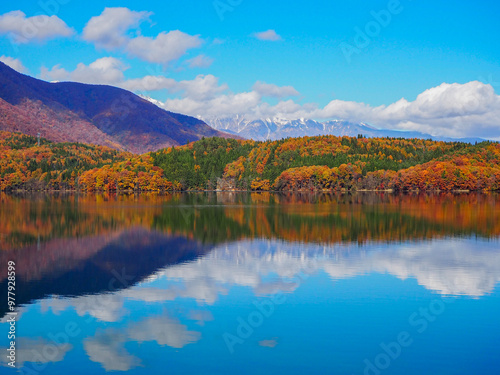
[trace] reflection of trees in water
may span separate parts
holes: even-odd
[[[93,235],[102,235],[137,226],[169,233],[176,233],[208,243],[213,243],[244,238],[278,238],[291,241],[320,242],[325,243],[383,241],[398,241],[447,236],[468,236],[475,235],[486,238],[500,235],[500,201],[497,195],[474,194],[460,195],[447,194],[435,195],[402,195],[367,193],[347,194],[323,194],[217,193],[207,193],[169,194],[164,196],[156,194],[126,195],[74,195],[17,197],[0,195],[2,206],[0,213],[0,248],[11,249],[29,244],[42,243],[52,238],[70,238]]]

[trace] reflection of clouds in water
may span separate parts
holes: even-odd
[[[353,245],[345,246],[328,246],[309,244],[286,243],[279,241],[246,241],[220,246],[207,255],[195,261],[165,268],[153,275],[153,280],[166,279],[177,281],[166,288],[149,287],[147,281],[137,286],[111,294],[63,299],[59,298],[42,301],[42,309],[52,308],[55,314],[71,306],[81,315],[88,314],[100,320],[110,322],[117,321],[124,314],[123,305],[125,299],[143,301],[148,303],[170,301],[180,298],[191,298],[208,305],[215,304],[219,295],[226,294],[229,288],[234,285],[252,288],[253,292],[259,296],[274,294],[278,292],[293,292],[300,284],[296,276],[323,271],[335,279],[343,279],[374,272],[391,274],[401,279],[414,278],[427,289],[448,295],[466,295],[475,297],[490,293],[500,280],[500,251],[490,242],[455,239],[447,239],[397,245],[369,245],[359,248]]]
[[[88,338],[84,341],[84,348],[91,361],[100,363],[106,371],[127,371],[140,365],[140,360],[125,349],[124,345],[128,342],[134,341],[141,343],[147,341],[156,341],[159,345],[172,347],[177,349],[198,341],[201,337],[201,333],[196,331],[189,331],[186,326],[174,319],[167,316],[158,316],[146,319],[137,323],[133,323],[128,327],[120,331],[111,328],[97,332],[95,336]]]
[[[387,272],[401,279],[412,277],[416,278],[419,284],[431,290],[448,295],[465,295],[476,297],[484,295],[491,292],[500,280],[500,248],[493,250],[491,244],[481,242],[452,240],[427,243],[416,245],[406,245],[397,250],[385,251],[378,252],[372,256],[369,262],[365,267],[365,271]]]
[[[474,297],[481,296],[491,292],[500,280],[500,251],[491,249],[491,245],[483,242],[452,240],[436,241],[414,244],[405,244],[393,249],[386,249],[360,255],[341,258],[336,262],[324,261],[322,269],[333,278],[342,279],[372,272],[387,273],[402,279],[415,278],[419,284],[430,290],[446,295],[466,295]]]
[[[385,248],[380,245],[366,246],[360,249],[354,246],[330,247],[307,244],[289,244],[277,241],[255,241],[241,242],[214,249],[209,255],[194,262],[168,268],[162,271],[157,275],[180,280],[191,288],[202,279],[205,285],[217,283],[252,287],[256,295],[274,294],[278,291],[292,291],[299,285],[290,282],[290,278],[303,272],[324,271],[337,280],[374,272],[391,274],[403,280],[412,277],[416,279],[420,285],[442,294],[480,296],[491,292],[500,279],[500,251],[494,248],[491,243],[471,240],[448,239],[425,242],[395,245]],[[268,281],[262,281],[262,276],[274,274],[278,277]]]
[[[119,321],[125,312],[123,308],[123,297],[118,294],[104,294],[67,298],[53,298],[41,301],[41,311],[45,312],[50,308],[54,314],[59,314],[69,308],[73,308],[77,313],[80,316],[90,315],[101,321],[110,322],[114,322]]]
[[[175,300],[177,298],[192,298],[208,304],[213,304],[217,299],[220,294],[226,294],[227,292],[226,288],[221,285],[216,283],[212,280],[205,278],[200,278],[195,280],[190,280],[189,282],[185,282],[183,286],[171,286],[167,289],[153,288],[133,288],[126,290],[120,291],[119,295],[132,300],[148,302],[159,302]]]
[[[16,367],[23,367],[25,362],[35,362],[39,364],[45,364],[51,362],[60,362],[65,357],[66,353],[74,347],[70,344],[56,344],[52,341],[42,338],[38,338],[34,339],[21,337],[16,340]],[[5,366],[10,361],[7,357],[7,347],[0,347],[1,354],[0,361]]]
[[[85,339],[83,343],[86,352],[90,360],[101,364],[106,371],[127,371],[140,365],[140,359],[127,352],[123,345],[126,341],[126,335],[114,329],[109,329],[104,331],[98,331],[95,336]]]
[[[201,336],[200,332],[193,331],[188,331],[185,325],[180,324],[180,322],[167,316],[162,316],[160,317],[152,317],[136,324],[128,329],[128,334],[131,339],[140,343],[146,341],[155,341],[160,345],[164,346],[166,345],[175,348],[182,348],[188,344],[193,343],[199,340]]]
[[[188,315],[188,318],[191,320],[197,321],[197,324],[201,326],[205,326],[205,322],[211,321],[215,320],[211,312],[207,310],[191,310]]]

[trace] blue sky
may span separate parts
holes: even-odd
[[[3,2],[0,6],[0,55],[4,61],[33,76],[48,80],[69,80],[116,85],[161,100],[168,109],[198,116],[243,114],[250,117],[279,117],[343,118],[368,122],[379,127],[426,131],[436,135],[500,137],[500,130],[496,120],[500,106],[498,94],[500,89],[500,27],[497,21],[500,6],[498,2],[403,0],[367,1],[282,1],[244,0],[108,1],[42,0],[27,2]],[[51,18],[30,18],[43,13]],[[148,85],[143,79],[150,76]]]

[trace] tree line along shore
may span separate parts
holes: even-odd
[[[415,139],[322,136],[294,138],[266,142],[217,138],[207,138],[182,146],[171,147],[140,155],[119,151],[108,147],[76,143],[57,143],[22,134],[0,131],[0,191],[20,190],[31,191],[54,190],[88,191],[159,191],[230,190],[273,191],[350,191],[357,190],[428,191],[500,191],[500,144],[488,141],[476,144]]]

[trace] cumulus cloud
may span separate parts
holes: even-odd
[[[237,114],[242,115],[249,119],[276,117],[289,119],[308,118],[320,120],[333,119],[341,119],[358,122],[368,122],[380,128],[420,131],[436,136],[500,138],[500,99],[491,85],[475,81],[463,84],[455,83],[451,84],[445,83],[422,92],[413,102],[403,98],[393,104],[374,107],[367,104],[353,101],[333,100],[322,108],[313,103],[300,104],[292,100],[283,100],[272,106],[261,99],[266,96],[279,97],[296,95],[296,90],[290,86],[280,87],[257,81],[251,92],[237,93],[228,93],[224,92],[208,101],[195,98],[188,95],[181,99],[168,99],[165,104],[166,108],[190,115],[208,118],[212,116],[226,117]]]
[[[131,39],[126,33],[131,29],[138,29],[141,22],[148,20],[152,13],[144,11],[139,12],[130,10],[121,6],[120,8],[107,8],[98,16],[92,17],[83,29],[83,39],[90,42],[94,43],[97,47],[111,50],[125,47]]]
[[[113,57],[103,57],[87,65],[79,63],[74,71],[67,71],[59,65],[54,66],[52,69],[42,68],[41,71],[41,78],[46,80],[59,81],[72,81],[93,84],[118,84],[124,80],[124,75],[123,73],[127,67],[122,61]]]
[[[101,15],[92,17],[86,25],[83,31],[83,36],[84,40],[94,43],[97,47],[109,50],[113,50],[120,49],[127,52],[133,56],[152,63],[167,64],[185,55],[189,49],[197,48],[201,46],[203,42],[199,35],[193,36],[177,30],[167,32],[162,32],[155,37],[148,37],[140,35],[140,24],[148,19],[153,13],[143,11],[141,12],[133,11],[127,8],[106,8]],[[130,35],[132,31],[135,35]]]
[[[22,63],[19,59],[17,59],[7,56],[3,55],[0,57],[0,61],[4,63],[13,69],[21,73],[27,73],[28,71],[27,69]]]
[[[262,97],[257,93],[252,91],[235,94],[232,93],[218,96],[208,100],[201,101],[190,97],[186,97],[181,99],[168,99],[165,103],[165,107],[171,111],[205,117],[208,116],[233,115],[245,113],[258,113],[258,107],[261,102]]]
[[[127,51],[133,55],[149,62],[165,64],[178,59],[184,55],[190,49],[200,47],[202,43],[202,41],[199,36],[192,36],[178,30],[174,30],[167,33],[163,32],[161,33],[155,38],[141,36],[131,39],[127,46]]]
[[[28,43],[32,41],[36,41],[40,42],[60,37],[68,37],[74,34],[74,30],[68,26],[63,20],[54,15],[50,16],[46,15],[39,15],[32,17],[27,17],[22,11],[16,10],[0,15],[0,34],[10,35],[15,43],[22,44]]]
[[[374,122],[382,123],[402,129],[412,129],[416,126],[420,129],[429,131],[438,132],[443,135],[454,136],[470,135],[487,136],[491,133],[498,134],[500,129],[497,118],[500,113],[500,97],[496,95],[492,86],[476,81],[463,84],[454,83],[450,84],[444,83],[439,86],[424,91],[412,102],[402,99],[386,107],[384,106],[372,109],[370,114]]]
[[[204,101],[209,100],[216,98],[218,94],[227,90],[228,86],[225,84],[219,85],[219,79],[212,75],[199,75],[193,80],[185,80],[178,83],[177,89],[184,92],[183,96],[190,98],[194,100]]]
[[[167,91],[176,90],[178,82],[176,80],[162,76],[153,76],[149,75],[141,78],[134,79],[130,79],[120,83],[117,83],[117,85],[127,90],[137,92],[167,90]]]
[[[280,98],[291,96],[298,96],[299,92],[295,88],[291,86],[284,86],[280,87],[276,85],[258,81],[253,85],[253,90],[257,92],[263,96],[271,97]]]
[[[211,58],[202,54],[203,55],[199,55],[192,59],[187,60],[188,66],[191,68],[207,68],[211,66],[214,60]]]
[[[117,83],[117,85],[128,90],[140,92],[143,91],[151,91],[166,90],[171,93],[179,93],[185,98],[198,102],[204,102],[215,98],[219,94],[227,90],[228,86],[225,84],[219,84],[219,79],[212,75],[199,75],[192,80],[177,81],[173,79],[161,76],[148,76],[138,79],[133,79]]]
[[[261,32],[257,32],[253,34],[254,37],[260,40],[269,41],[281,41],[282,39],[282,37],[281,36],[277,34],[275,30],[270,29],[270,30],[265,31]]]

